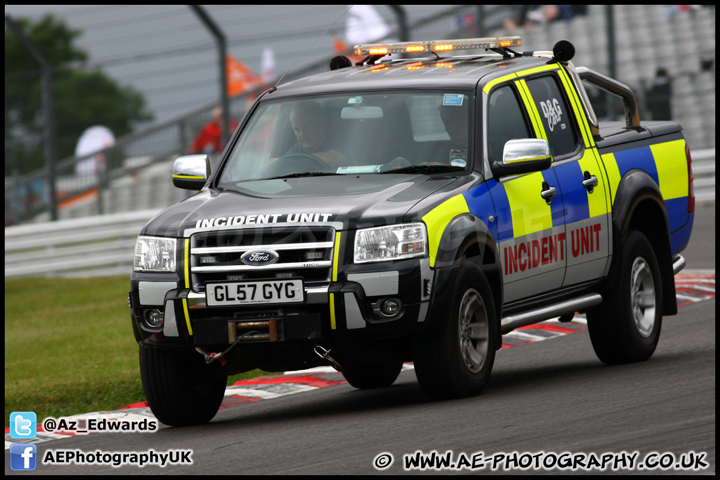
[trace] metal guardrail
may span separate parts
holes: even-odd
[[[692,165],[692,170],[694,178],[694,192],[696,200],[696,204],[715,203],[715,192],[716,186],[715,171],[716,157],[714,148],[711,149],[704,149],[693,151],[691,149]]]
[[[111,275],[131,275],[135,241],[141,229],[158,211],[154,209],[136,212],[18,226],[5,228],[5,278],[38,277],[69,277],[80,276],[87,277]]]
[[[142,227],[159,210],[145,210],[128,213],[88,217],[77,219],[10,227],[5,228],[5,278],[44,277],[86,277],[110,275],[131,275],[135,240]],[[705,149],[692,152],[696,203],[715,203],[715,149]]]

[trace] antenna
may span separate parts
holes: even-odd
[[[320,38],[342,18],[354,5],[350,5],[331,25],[327,27],[325,31],[320,34],[317,38],[296,60],[278,80],[273,88],[273,92],[280,83],[289,72],[302,57],[309,51]]]

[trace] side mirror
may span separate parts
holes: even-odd
[[[172,173],[172,179],[175,187],[192,190],[201,190],[204,186],[210,174],[210,165],[209,156],[204,154],[188,155],[179,157],[174,161]]]
[[[553,159],[549,151],[549,146],[547,141],[543,139],[516,139],[510,140],[504,145],[502,162],[494,162],[491,166],[494,175],[498,177],[534,172],[544,170],[551,166]]]

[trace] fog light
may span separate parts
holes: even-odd
[[[383,300],[380,304],[380,310],[383,315],[388,316],[393,316],[397,315],[400,311],[401,307],[401,301],[398,299],[389,299]]]
[[[151,327],[157,327],[163,324],[163,314],[159,310],[153,309],[151,310],[146,310],[144,317],[147,324]]]

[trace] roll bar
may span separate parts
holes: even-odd
[[[625,112],[626,127],[631,128],[640,127],[640,120],[638,104],[635,96],[631,89],[623,83],[585,67],[576,67],[576,70],[581,80],[587,81],[602,90],[614,95],[618,96],[622,99]]]

